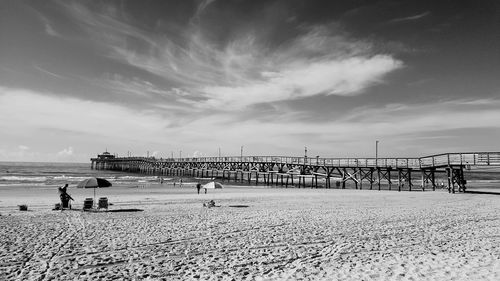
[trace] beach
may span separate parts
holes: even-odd
[[[500,280],[500,196],[476,194],[449,194],[443,190],[420,192],[410,192],[340,189],[312,189],[253,187],[226,185],[224,189],[209,190],[207,194],[197,194],[194,185],[186,184],[182,187],[163,184],[149,184],[141,186],[116,186],[96,190],[97,197],[106,196],[112,204],[108,209],[121,212],[81,212],[84,198],[93,196],[93,190],[71,188],[67,190],[75,199],[72,210],[52,211],[54,203],[58,203],[57,190],[52,187],[0,187],[0,279],[5,280],[280,280]],[[213,199],[217,207],[205,208],[203,203]],[[18,211],[18,204],[28,204],[28,212]]]

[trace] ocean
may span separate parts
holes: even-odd
[[[92,170],[89,163],[52,163],[30,162],[0,162],[0,186],[52,186],[56,185],[58,186],[66,184],[75,185],[79,182],[89,177],[97,177],[104,178],[113,183],[120,184],[132,184],[139,183],[158,182],[159,178],[158,176],[102,170]]]
[[[60,186],[67,183],[71,186],[89,177],[99,177],[107,179],[114,184],[125,185],[143,184],[159,182],[159,177],[155,175],[148,175],[133,173],[103,170],[92,170],[89,163],[52,163],[30,162],[0,162],[0,186]],[[468,181],[468,187],[482,187],[487,186],[491,188],[500,188],[500,169],[496,167],[494,168],[484,168],[480,170],[464,171],[466,180]],[[444,174],[440,173],[436,177],[437,182],[445,181]],[[419,173],[414,173],[414,184],[419,184]],[[165,183],[174,179],[167,178],[163,176]]]

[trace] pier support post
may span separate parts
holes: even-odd
[[[402,173],[402,169],[398,169],[398,190],[400,193],[402,186],[402,179],[403,181]]]
[[[379,167],[377,167],[377,174],[378,188],[379,192],[381,189],[381,168]]]
[[[450,193],[454,192],[455,194],[454,185],[452,189],[452,185],[453,183],[452,180],[452,169],[451,167],[447,167],[446,170],[447,179],[448,187],[448,192]]]
[[[412,174],[411,176],[412,169],[408,169],[407,172],[407,178],[409,187],[409,191],[412,191],[412,185],[413,187],[412,178]]]
[[[374,189],[373,188],[373,181],[374,183],[373,177],[373,173],[375,169],[374,168],[370,168],[370,190]]]
[[[342,189],[345,189],[345,184],[347,179],[346,174],[347,173],[346,168],[343,168],[342,177]]]
[[[463,166],[450,166],[446,168],[446,170],[448,178],[448,191],[452,193],[455,193],[455,185],[459,186],[458,187],[458,192],[464,192],[466,189],[466,182],[464,178],[463,170]]]

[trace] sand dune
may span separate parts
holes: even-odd
[[[97,213],[74,211],[50,211],[50,203],[57,199],[51,190],[39,191],[35,205],[27,212],[17,211],[16,206],[22,198],[12,196],[13,190],[3,193],[0,211],[0,280],[19,280],[237,280],[500,280],[500,196],[457,194],[453,195],[443,192],[401,192],[353,190],[279,189],[232,187],[207,194],[195,194],[195,188],[175,189],[171,187],[151,186],[142,190],[123,187],[101,190],[114,204],[111,209],[142,208],[144,212]],[[83,202],[86,190],[72,191],[76,200]],[[201,203],[214,199],[220,207],[204,208]]]

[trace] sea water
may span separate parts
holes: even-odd
[[[0,162],[0,186],[60,186],[67,183],[71,186],[89,177],[97,177],[104,178],[115,184],[133,185],[138,184],[146,184],[160,181],[159,176],[125,172],[91,169],[91,163],[53,163],[31,162]],[[500,168],[496,167],[486,168],[480,170],[464,171],[465,178],[468,182],[467,187],[479,187],[500,188]],[[436,176],[436,183],[445,182],[445,176],[443,172]],[[414,184],[419,185],[419,173],[414,173]],[[167,178],[163,176],[163,181],[167,182],[178,179]],[[200,180],[195,178],[195,183]]]
[[[0,186],[48,186],[69,184],[70,185],[75,185],[79,182],[89,177],[97,177],[104,178],[115,184],[129,184],[155,182],[159,181],[159,176],[104,170],[97,170],[91,169],[91,163],[53,163],[31,162],[0,162]]]

